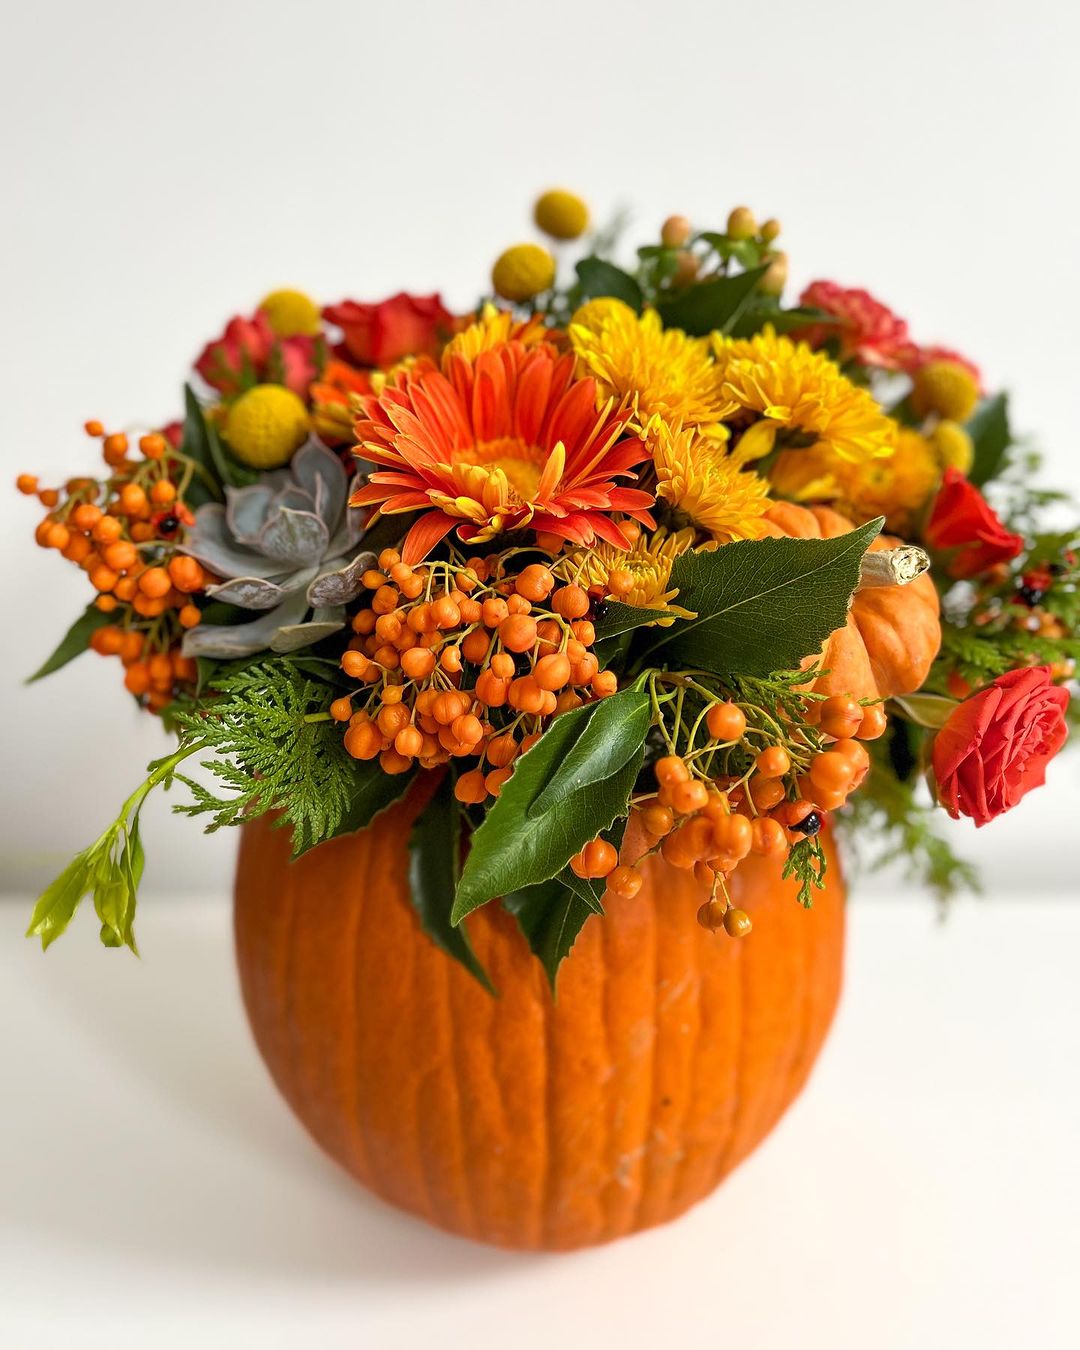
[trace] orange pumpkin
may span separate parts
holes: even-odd
[[[836,631],[824,645],[820,659],[827,673],[814,683],[814,689],[827,694],[847,694],[857,699],[882,699],[913,692],[922,686],[941,645],[939,596],[930,575],[925,573],[906,586],[878,586],[856,591],[845,627]],[[769,535],[801,538],[831,538],[851,531],[855,526],[846,517],[827,507],[807,507],[778,501],[766,514]],[[881,535],[871,546],[871,551],[892,548],[902,541]]]
[[[427,795],[421,786],[364,832],[330,842],[290,865],[288,835],[258,820],[244,827],[236,887],[235,928],[243,995],[258,1045],[281,1091],[319,1143],[371,1190],[392,1203],[456,1233],[512,1248],[563,1249],[601,1242],[671,1219],[704,1196],[762,1139],[801,1089],[825,1036],[840,992],[844,890],[830,840],[828,883],[805,912],[773,860],[749,857],[733,876],[733,900],[754,918],[754,933],[740,941],[703,931],[694,916],[705,895],[691,875],[651,858],[639,896],[611,903],[604,918],[590,916],[560,974],[557,1001],[511,917],[494,902],[468,920],[474,946],[500,993],[494,998],[422,933],[409,899],[406,844],[411,824]]]

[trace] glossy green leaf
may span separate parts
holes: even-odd
[[[596,639],[600,641],[642,628],[660,619],[672,619],[671,611],[665,610],[637,607],[614,601],[604,601],[595,622]]]
[[[975,486],[982,486],[1000,474],[1007,464],[1007,452],[1012,443],[1012,436],[1009,424],[1007,395],[1003,393],[983,401],[965,427],[972,438],[974,450],[974,462],[968,478]]]
[[[83,897],[93,888],[93,863],[90,857],[90,850],[85,850],[74,858],[63,871],[44,891],[34,907],[27,935],[39,937],[44,950],[65,931]]]
[[[101,612],[92,602],[69,629],[57,647],[41,667],[28,678],[26,683],[32,683],[60,669],[87,650],[91,636],[99,628],[113,621],[111,615]]]
[[[588,704],[560,715],[532,749],[517,761],[514,772],[473,837],[450,919],[457,925],[468,913],[498,896],[552,879],[581,847],[624,814],[643,760],[647,719],[640,716],[642,692],[631,688],[598,703]],[[590,736],[577,755],[572,754],[589,727],[591,719],[603,712],[604,737]],[[545,791],[552,806],[541,814],[530,814],[530,807]]]
[[[532,951],[541,962],[551,987],[555,991],[558,970],[562,961],[569,953],[586,920],[594,912],[559,876],[545,882],[509,893],[503,899],[502,904],[515,918]]]
[[[858,583],[863,555],[882,527],[881,517],[847,534],[832,539],[768,539],[734,542],[712,552],[687,553],[675,560],[670,583],[680,589],[679,601],[698,615],[664,631],[648,650],[648,659],[670,666],[684,664],[718,673],[763,676],[774,671],[797,668],[805,657],[815,655],[831,633],[845,624],[851,597]]]
[[[206,417],[191,387],[185,385],[185,417],[182,440],[182,452],[195,461],[201,471],[193,477],[186,499],[189,506],[197,506],[208,500],[220,500],[224,486],[245,486],[257,481],[260,476],[259,472],[244,465],[231,454],[222,442],[215,426]]]
[[[399,800],[413,781],[415,773],[389,774],[382,770],[377,761],[357,761],[350,804],[338,826],[327,838],[333,838],[354,833],[370,826],[378,815]]]
[[[641,310],[643,299],[640,287],[632,276],[610,262],[590,255],[580,260],[575,267],[583,297],[587,299],[609,297],[619,299],[637,311]]]
[[[444,951],[463,965],[490,993],[494,990],[482,966],[476,957],[464,926],[454,927],[450,921],[450,912],[461,866],[460,809],[454,797],[452,776],[447,773],[431,800],[416,820],[410,835],[409,874],[411,900],[425,933]]]
[[[665,327],[682,329],[692,336],[703,336],[715,331],[728,333],[753,294],[757,284],[768,268],[759,267],[733,276],[719,277],[691,286],[670,299],[659,302],[657,308]]]

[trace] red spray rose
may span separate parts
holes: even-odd
[[[911,349],[907,323],[864,289],[846,288],[834,282],[819,280],[809,284],[800,297],[800,304],[822,310],[839,320],[838,325],[817,324],[800,331],[797,336],[818,348],[831,337],[839,339],[841,358],[855,357],[866,365],[893,370],[901,368],[900,353]]]
[[[925,542],[936,552],[956,551],[947,568],[954,578],[969,578],[979,575],[996,564],[1008,561],[1020,554],[1024,542],[1022,537],[1008,531],[979,491],[957,470],[950,468],[945,471],[942,486],[936,498],[924,531]]]
[[[934,741],[932,759],[939,799],[951,816],[968,815],[979,827],[1016,805],[1029,790],[1044,784],[1046,765],[1063,746],[1067,735],[1065,710],[1070,698],[1066,689],[1051,682],[1049,666],[1013,669],[956,707]]]
[[[251,318],[237,316],[230,320],[220,338],[207,344],[195,363],[195,369],[204,380],[226,398],[233,398],[252,384],[266,381],[283,384],[302,397],[306,396],[308,385],[315,376],[314,339],[304,336],[278,338],[273,332],[263,312],[259,311]]]
[[[439,295],[417,296],[401,293],[377,304],[366,304],[349,300],[324,308],[323,317],[343,330],[343,355],[362,367],[386,367],[410,355],[434,355],[443,339],[452,331],[453,318],[443,306]]]

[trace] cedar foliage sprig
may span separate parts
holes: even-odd
[[[213,756],[201,762],[221,787],[217,791],[179,774],[194,799],[173,807],[179,814],[211,816],[206,833],[270,812],[281,812],[277,824],[292,826],[294,855],[298,855],[335,834],[348,810],[357,770],[325,708],[328,701],[327,686],[317,674],[318,665],[310,660],[291,662],[280,657],[255,662],[214,678],[214,699],[175,717],[183,741],[198,740]]]

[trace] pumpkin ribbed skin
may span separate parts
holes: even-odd
[[[256,1040],[278,1086],[317,1141],[371,1190],[390,1202],[453,1232],[502,1246],[554,1250],[599,1243],[673,1218],[708,1193],[766,1134],[802,1087],[827,1031],[839,995],[843,939],[843,890],[831,844],[829,882],[806,913],[772,861],[749,857],[733,876],[734,901],[753,916],[754,932],[744,941],[704,931],[694,917],[704,896],[690,874],[650,859],[640,895],[588,920],[561,972],[556,1002],[512,918],[496,903],[482,908],[468,921],[473,943],[500,994],[494,998],[422,933],[408,896],[406,840],[422,794],[413,793],[362,833],[330,842],[290,864],[288,835],[258,820],[244,827],[236,886],[235,926],[242,991]]]
[[[913,692],[923,685],[941,644],[939,597],[930,573],[924,573],[906,586],[873,587],[856,591],[845,627],[839,629],[827,640],[820,658],[827,673],[816,681],[813,689],[824,694],[847,694],[857,698],[888,698]],[[854,527],[849,519],[828,507],[807,508],[787,501],[773,504],[765,515],[766,532],[774,535],[801,538],[830,538],[850,532]],[[891,548],[902,541],[882,535],[870,545],[871,552]]]

